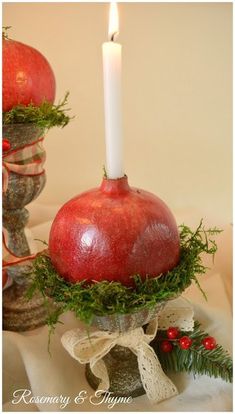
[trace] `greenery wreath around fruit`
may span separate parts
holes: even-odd
[[[174,269],[155,278],[148,278],[144,280],[138,275],[133,275],[134,287],[127,287],[118,282],[111,282],[105,281],[90,283],[84,281],[74,284],[68,282],[61,277],[53,266],[47,249],[38,255],[34,261],[30,275],[31,281],[27,295],[29,299],[38,291],[43,295],[48,312],[49,340],[61,315],[68,311],[73,311],[78,318],[89,326],[94,315],[105,316],[115,314],[124,314],[133,313],[145,309],[150,309],[160,302],[169,300],[179,296],[182,292],[194,282],[198,286],[206,300],[206,296],[199,283],[198,276],[206,273],[207,268],[203,265],[202,254],[205,253],[214,256],[217,250],[217,246],[214,237],[222,231],[215,228],[205,229],[202,219],[195,232],[185,225],[179,226],[180,238],[180,262]],[[219,377],[228,382],[232,382],[232,360],[229,354],[221,345],[217,345],[216,340],[201,329],[199,321],[195,321],[194,330],[189,332],[184,332],[175,327],[171,327],[166,331],[159,330],[155,339],[151,344],[156,353],[165,372],[186,372],[196,374],[204,374],[214,377]],[[51,307],[51,301],[56,305]]]
[[[48,130],[53,127],[65,127],[70,121],[74,117],[70,117],[67,112],[71,109],[66,107],[68,100],[69,92],[66,92],[64,98],[57,105],[47,101],[43,101],[40,106],[36,106],[32,103],[26,106],[20,104],[14,107],[10,110],[6,112],[3,112],[3,126],[15,124],[33,124],[41,128]]]
[[[126,314],[136,312],[146,308],[151,308],[160,302],[169,300],[178,296],[194,281],[206,298],[198,280],[198,275],[204,274],[207,269],[203,264],[201,255],[204,253],[214,256],[217,250],[217,246],[212,237],[221,231],[215,228],[206,230],[201,221],[195,232],[188,227],[182,224],[179,229],[180,235],[180,260],[177,266],[165,274],[160,275],[154,278],[142,278],[138,275],[133,275],[134,287],[128,287],[118,282],[104,281],[89,283],[86,280],[75,283],[70,283],[60,276],[51,261],[49,254],[47,250],[38,255],[34,261],[31,276],[32,282],[28,294],[30,298],[38,290],[45,298],[50,297],[53,301],[59,305],[56,313],[51,314],[49,320],[50,326],[57,322],[59,315],[67,311],[73,311],[78,318],[89,325],[92,321],[94,315],[101,316],[115,314]]]

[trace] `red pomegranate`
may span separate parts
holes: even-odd
[[[45,100],[53,103],[55,98],[55,78],[51,67],[46,59],[40,52],[33,48],[20,42],[4,38],[3,37],[2,54],[3,52],[2,63],[3,100],[3,112],[8,111],[18,104],[27,105],[32,103],[36,106],[38,106]]]
[[[126,176],[117,180],[109,179],[103,179],[101,187],[82,193],[66,203],[60,210],[55,218],[50,231],[49,244],[50,256],[53,264],[61,276],[73,283],[83,280],[94,281],[106,280],[111,281],[119,281],[123,284],[129,286],[133,284],[132,275],[139,274],[145,279],[146,275],[154,277],[171,269],[176,266],[179,260],[180,247],[178,230],[174,217],[164,202],[154,195],[143,190],[129,187]]]

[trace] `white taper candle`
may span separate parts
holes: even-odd
[[[119,178],[124,176],[123,161],[122,125],[121,96],[121,58],[122,46],[119,44],[113,41],[114,36],[118,31],[118,21],[116,3],[111,3],[110,14],[109,35],[112,40],[103,44],[102,46],[103,56],[104,91],[105,126],[106,148],[106,169],[108,178],[114,179]]]

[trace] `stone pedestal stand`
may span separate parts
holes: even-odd
[[[116,345],[103,359],[106,365],[110,382],[109,392],[113,392],[112,396],[123,397],[136,397],[145,394],[145,391],[142,385],[136,355],[128,348]],[[96,317],[93,322],[93,326],[101,330],[112,332],[118,331],[120,334],[140,327],[148,323],[158,315],[165,305],[166,302],[160,303],[150,310],[144,310],[133,314],[123,315],[115,315],[104,317]],[[94,390],[99,389],[99,380],[91,371],[89,364],[87,364],[85,373],[88,382]]]
[[[25,206],[38,197],[44,187],[46,182],[46,178],[45,174],[38,176],[24,176],[10,172],[7,192],[3,196],[3,227],[8,231],[8,248],[17,256],[25,256],[31,254],[24,231],[26,225],[28,220],[29,214]],[[33,329],[45,323],[46,314],[42,298],[36,296],[30,301],[26,300],[25,295],[28,283],[27,284],[29,266],[12,266],[7,271],[8,275],[13,279],[13,285],[3,292],[3,327],[8,330],[21,331]],[[17,124],[3,127],[3,138],[8,139],[11,145],[11,150],[18,149],[26,145],[34,142],[43,136],[44,131],[33,124]],[[24,162],[31,162],[29,160]]]

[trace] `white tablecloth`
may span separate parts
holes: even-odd
[[[145,396],[137,397],[129,404],[118,404],[111,410],[107,407],[107,402],[95,406],[88,400],[93,391],[87,383],[84,374],[84,368],[68,355],[62,346],[60,340],[62,333],[81,324],[69,313],[61,318],[65,324],[59,324],[51,340],[51,357],[47,350],[48,330],[46,326],[30,332],[18,333],[4,331],[3,336],[3,349],[4,353],[3,360],[3,411],[117,411],[169,411],[173,412],[232,411],[232,386],[220,379],[216,379],[205,376],[196,376],[185,374],[174,374],[170,376],[179,390],[179,395],[171,399],[164,401],[157,405],[151,405]],[[208,296],[208,302],[205,301],[196,287],[192,286],[188,289],[184,296],[192,301],[195,311],[195,318],[200,320],[204,329],[217,338],[217,342],[231,352],[232,329],[231,314],[231,307],[226,292],[231,284],[223,282],[224,274],[216,274],[211,272],[201,278],[201,283]],[[70,397],[71,401],[63,410],[58,403],[51,404],[45,403],[30,403],[28,397],[16,404],[12,404],[13,394],[18,389],[26,389],[32,392],[31,397],[52,396]],[[31,245],[34,238],[47,239],[51,221],[41,224],[33,223],[31,238]],[[83,390],[87,397],[82,404],[74,404],[74,397],[78,395]],[[220,271],[228,271],[221,267]],[[43,219],[49,219],[46,214]]]

